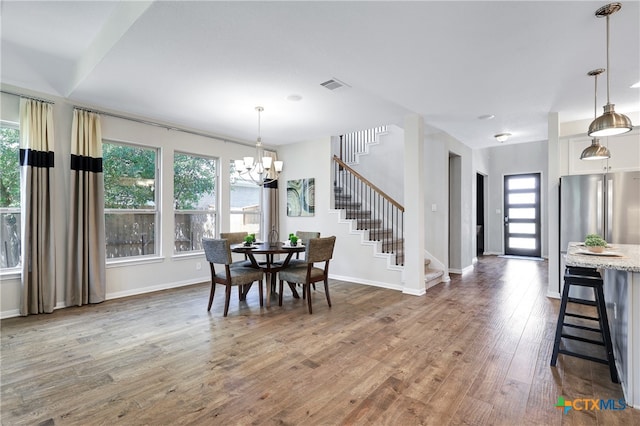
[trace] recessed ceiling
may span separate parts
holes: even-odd
[[[265,145],[293,143],[386,124],[402,124],[406,115],[420,113],[429,126],[441,129],[471,147],[478,148],[497,144],[493,134],[511,132],[510,143],[546,140],[548,112],[559,112],[561,121],[588,119],[593,116],[593,87],[587,71],[605,66],[605,21],[595,17],[595,11],[606,3],[566,1],[532,2],[230,2],[216,1],[96,2],[57,1],[25,2],[4,0],[2,4],[2,84],[67,98],[74,103],[115,111],[247,141],[256,140],[255,105],[263,105],[262,134]],[[630,88],[640,76],[640,2],[628,0],[611,19],[611,99],[619,113],[640,111],[639,90]],[[320,84],[331,79],[348,83],[348,90],[328,90]],[[598,100],[605,105],[604,83]],[[492,120],[477,119],[486,114],[496,115]],[[300,99],[295,102],[287,99],[293,94]]]

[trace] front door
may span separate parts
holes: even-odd
[[[510,255],[534,257],[541,257],[540,189],[540,173],[531,174],[510,175],[504,176],[504,209],[505,255]]]

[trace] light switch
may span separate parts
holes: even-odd
[[[436,212],[437,210],[437,206],[436,204],[432,204],[431,209],[432,212]]]
[[[496,214],[501,214],[501,210],[500,209],[496,209]]]

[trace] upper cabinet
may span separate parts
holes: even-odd
[[[637,128],[628,133],[621,135],[601,138],[600,143],[609,149],[611,156],[608,160],[580,160],[580,156],[583,150],[591,144],[591,138],[587,137],[573,138],[569,140],[569,174],[584,174],[612,172],[636,170],[640,170],[640,132]]]

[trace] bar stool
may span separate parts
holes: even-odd
[[[551,366],[556,366],[558,354],[568,355],[608,365],[610,370],[611,380],[615,383],[619,383],[617,372],[615,365],[603,290],[603,281],[599,272],[594,268],[568,267],[565,270],[564,285],[557,325],[551,362]],[[606,359],[600,358],[559,347],[562,338],[605,347]],[[596,317],[567,312],[567,303],[572,303],[596,307],[597,313]],[[587,287],[593,289],[595,301],[568,296],[572,287]],[[595,340],[562,332],[564,327],[568,327],[600,334],[601,340]],[[598,322],[598,328],[566,322],[567,317]]]

